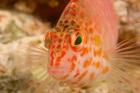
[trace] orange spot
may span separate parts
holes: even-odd
[[[100,36],[96,35],[95,35],[93,39],[94,40],[94,44],[97,46],[98,46],[102,43],[101,42]]]
[[[84,69],[85,68],[89,67],[92,63],[92,58],[91,58],[87,60],[86,60],[83,65]]]
[[[93,51],[95,56],[101,56],[102,54],[102,49],[101,48]]]
[[[109,67],[104,67],[102,71],[103,74],[107,73],[108,71],[109,73]]]
[[[89,27],[88,31],[91,32],[93,32],[93,28],[91,27]]]
[[[84,43],[87,44],[87,36],[83,35],[84,38],[83,39]]]
[[[81,56],[83,56],[87,54],[88,54],[89,50],[88,48],[84,48],[83,47]]]
[[[100,66],[100,62],[96,62],[95,65],[96,68],[99,68]]]

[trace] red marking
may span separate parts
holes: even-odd
[[[55,66],[59,66],[61,61],[60,57],[59,59],[58,57],[55,62]]]
[[[67,24],[68,22],[68,20],[65,20],[64,23]]]
[[[61,59],[65,56],[66,52],[64,51],[62,51],[60,57],[59,55],[56,59],[55,65],[58,66],[60,65]]]
[[[72,62],[77,60],[77,57],[74,55],[71,60]]]
[[[64,57],[66,53],[67,52],[63,51],[62,50],[61,57]]]
[[[79,28],[75,28],[74,31],[79,32],[81,30]]]
[[[62,41],[62,39],[58,39],[58,42],[61,43]],[[62,36],[61,35],[61,37],[62,37]]]
[[[69,10],[66,10],[64,13],[64,15],[68,15],[69,14]]]
[[[64,51],[65,50],[69,49],[68,48],[68,47],[65,43],[63,46]]]
[[[78,46],[74,46],[74,48],[72,45],[71,49],[76,52],[80,51],[82,49],[78,48]]]
[[[50,33],[49,32],[45,34],[44,39],[45,41],[49,40],[47,39],[50,38]]]
[[[75,78],[80,75],[80,73],[79,68],[74,76],[74,78]]]
[[[82,51],[81,56],[83,56],[87,54],[88,54],[89,50],[88,48],[83,48]]]
[[[76,82],[80,82],[88,73],[88,71],[83,72],[79,77],[78,77]]]
[[[72,57],[68,58],[68,61],[70,62],[74,62],[78,59],[77,58],[74,54]]]
[[[75,9],[76,9],[77,6],[76,3],[71,3],[70,8]]]
[[[53,52],[50,52],[50,65],[53,66],[54,65],[54,61]]]
[[[68,6],[66,12],[65,10],[64,15],[66,15],[70,14],[74,16],[76,16],[76,10],[75,12],[76,7],[77,7],[75,3],[70,3],[72,4]],[[71,10],[73,11],[70,11]]]
[[[53,44],[49,46],[53,49],[55,48],[55,45]]]
[[[61,47],[61,45],[57,45],[57,47],[55,48],[60,49]]]
[[[76,16],[76,11],[72,11],[71,10],[70,15],[75,16]]]
[[[75,62],[77,59],[78,58],[74,55],[70,58],[68,58],[68,61],[71,62]]]

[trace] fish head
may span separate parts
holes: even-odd
[[[81,64],[82,60],[85,60],[89,58],[88,53],[89,48],[87,44],[88,37],[85,32],[80,29],[75,29],[67,31],[57,31],[61,29],[55,28],[55,31],[53,32],[48,32],[45,37],[45,47],[49,49],[49,61],[48,68],[49,74],[50,74],[57,79],[61,79],[67,76],[75,70],[79,68],[80,65],[78,64]]]

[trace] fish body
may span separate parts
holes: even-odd
[[[44,41],[48,41],[48,36],[51,41],[51,43],[49,47],[50,51],[50,63],[48,67],[48,69],[49,73],[59,80],[63,80],[71,83],[80,84],[85,84],[85,83],[89,84],[89,82],[93,81],[99,75],[108,73],[111,70],[107,57],[108,56],[106,52],[109,51],[115,47],[117,40],[117,29],[115,13],[113,11],[112,4],[107,0],[102,1],[102,0],[95,1],[89,0],[78,0],[76,1],[70,1],[70,2],[64,11],[59,21],[58,22],[54,32],[50,32],[50,33],[46,35],[46,40]],[[106,44],[106,40],[110,40],[109,42],[109,46],[104,46],[108,44]],[[89,4],[93,4],[88,7],[86,6]],[[107,6],[107,9],[102,7]],[[111,17],[112,19],[109,18]],[[109,24],[114,24],[112,25]]]
[[[111,0],[71,0],[65,9],[60,18],[56,26],[54,31],[50,32],[48,32],[45,36],[45,47],[49,49],[49,57],[48,70],[49,74],[55,78],[55,79],[66,82],[73,85],[82,86],[91,85],[102,76],[106,78],[106,80],[114,81],[116,83],[117,81],[117,83],[113,88],[118,87],[117,85],[118,84],[120,84],[119,80],[123,81],[127,80],[131,82],[128,83],[132,83],[128,78],[126,75],[125,70],[126,72],[131,68],[140,68],[138,65],[135,64],[140,64],[140,59],[139,55],[140,51],[140,47],[138,45],[137,49],[134,44],[130,45],[131,41],[125,42],[117,43],[118,37],[118,25],[117,18],[115,12],[113,8],[113,5]],[[113,84],[114,85],[112,81],[111,84],[111,88]],[[111,77],[108,79],[109,74]],[[129,48],[127,46],[130,44]]]

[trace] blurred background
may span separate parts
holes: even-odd
[[[40,18],[45,21],[49,21],[54,24],[56,23],[60,15],[64,8],[67,4],[69,0],[34,0],[36,1],[32,0],[0,0],[0,7],[3,8],[12,9],[14,10],[23,12],[31,14]]]
[[[46,21],[51,23],[51,26],[54,26],[59,18],[64,8],[67,4],[70,1],[68,0],[34,0],[36,1],[32,0],[0,0],[0,7],[3,9],[8,9],[9,11],[12,10],[29,14],[34,16],[40,19],[42,20],[40,21]],[[114,5],[117,13],[119,17],[120,23],[121,25],[120,30],[130,31],[131,35],[133,33],[135,33],[135,31],[140,29],[140,1],[138,0],[112,0],[114,1]]]
[[[72,89],[64,84],[60,84],[56,81],[49,77],[49,76],[46,71],[46,63],[44,67],[44,64],[38,66],[38,63],[32,63],[28,55],[31,51],[27,50],[33,46],[40,46],[44,44],[43,39],[44,32],[45,33],[49,31],[52,31],[66,5],[68,4],[69,0],[0,0],[0,93],[90,93],[85,89],[87,88],[81,89]],[[118,42],[119,41],[126,39],[128,40],[134,38],[135,38],[137,44],[140,44],[140,0],[114,0],[114,7],[119,20],[119,29],[120,33]],[[114,93],[112,92],[108,92],[106,85],[106,84],[102,83],[94,92],[95,93]],[[140,72],[138,71],[137,71],[132,72],[136,75],[140,76]],[[39,73],[44,73],[42,74]]]

